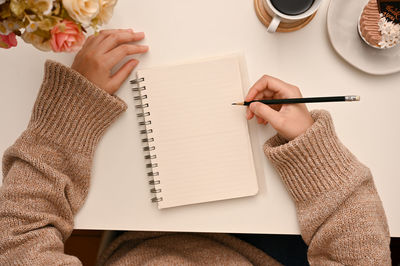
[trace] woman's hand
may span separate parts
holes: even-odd
[[[103,30],[97,35],[93,35],[88,38],[82,48],[76,56],[72,65],[71,68],[75,70],[84,76],[93,83],[110,94],[115,93],[137,65],[140,62],[134,58],[125,63],[115,74],[111,75],[111,69],[118,63],[128,55],[144,53],[148,51],[148,46],[135,44],[131,42],[141,41],[144,37],[144,32],[135,33],[132,29],[121,30]]]
[[[314,122],[305,104],[290,104],[270,106],[257,102],[251,104],[247,110],[247,119],[249,120],[256,116],[259,124],[265,124],[270,123],[277,131],[281,136],[290,141],[304,133]],[[286,83],[278,79],[265,75],[261,79],[256,82],[250,89],[246,97],[245,101],[268,99],[297,98],[301,98],[302,96],[300,90],[295,86]]]

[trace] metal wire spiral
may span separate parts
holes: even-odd
[[[151,112],[144,110],[149,107],[149,103],[143,103],[143,100],[147,99],[147,94],[143,94],[146,89],[146,86],[140,86],[140,83],[144,81],[144,78],[140,78],[129,81],[133,86],[132,90],[136,95],[132,98],[139,103],[134,106],[139,111],[136,115],[139,120],[139,124],[142,128],[139,133],[145,137],[141,141],[142,143],[146,143],[147,145],[143,147],[143,151],[147,154],[143,157],[150,162],[145,164],[147,168],[152,170],[146,174],[150,179],[148,184],[155,187],[150,189],[151,194],[152,193],[156,195],[150,200],[153,202],[159,202],[163,200],[163,198],[157,195],[162,192],[162,189],[157,186],[161,184],[160,180],[154,180],[155,177],[159,176],[159,172],[154,169],[158,167],[158,163],[154,162],[155,159],[157,159],[157,155],[152,153],[156,148],[149,143],[155,142],[153,138],[147,135],[153,133],[153,129],[149,128],[151,124],[151,119],[150,121]]]

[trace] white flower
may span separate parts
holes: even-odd
[[[69,15],[72,18],[78,22],[82,23],[85,26],[89,26],[91,21],[91,20],[95,18],[99,12],[99,0],[62,0],[63,5],[64,7],[67,11]]]
[[[395,24],[391,21],[389,21],[384,17],[381,14],[381,18],[378,23],[380,33],[382,34],[381,41],[377,44],[382,48],[389,48],[394,46],[398,44],[399,43],[400,35],[400,26],[399,24]]]
[[[101,25],[107,23],[111,18],[113,14],[113,9],[117,2],[117,0],[99,0],[100,8],[99,13],[97,17],[98,20],[98,24]]]
[[[35,22],[33,21],[27,26],[26,27],[26,31],[29,32],[33,32],[37,30],[38,26],[39,25]]]
[[[20,28],[20,25],[17,20],[8,18],[10,19],[5,20],[2,22],[0,22],[0,33],[3,35],[7,35],[12,32]]]

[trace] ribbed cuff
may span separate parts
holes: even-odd
[[[45,65],[45,71],[43,83],[35,103],[31,120],[27,129],[33,131],[41,137],[63,146],[79,151],[87,153],[92,153],[99,140],[105,131],[109,126],[127,107],[125,103],[117,97],[110,95],[103,90],[97,87],[77,72],[59,63],[51,61],[47,61]]]
[[[352,182],[356,182],[354,174],[361,174],[368,170],[347,149],[340,141],[336,135],[331,117],[328,111],[318,110],[311,113],[315,123],[304,134],[289,142],[277,135],[268,140],[264,145],[264,150],[265,154],[270,160],[283,180],[287,188],[297,202],[309,200],[329,190],[345,188]]]

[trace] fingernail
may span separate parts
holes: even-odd
[[[256,105],[252,103],[249,105],[249,109],[252,111],[254,111],[254,105]]]
[[[140,37],[144,37],[145,35],[145,33],[143,32],[136,32],[137,33],[134,33]]]

